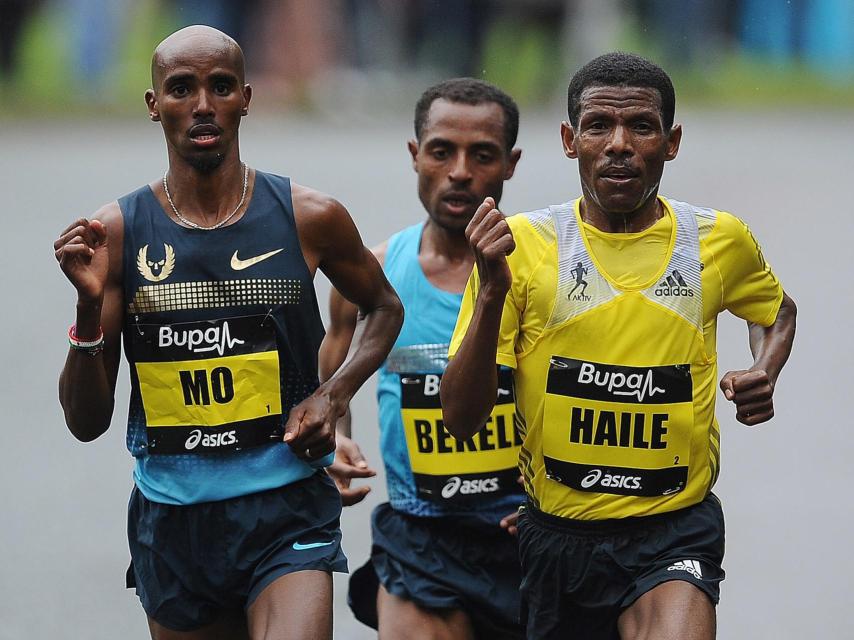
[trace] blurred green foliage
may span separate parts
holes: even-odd
[[[158,42],[175,29],[176,25],[156,0],[141,0],[132,4],[132,14],[127,17],[130,27],[122,34],[121,45],[106,75],[93,87],[80,82],[75,72],[71,37],[65,25],[66,17],[61,9],[46,5],[25,24],[21,37],[17,70],[11,78],[0,79],[5,98],[0,104],[0,114],[20,116],[51,114],[85,115],[95,108],[97,112],[136,113],[143,109],[143,91],[150,86],[150,62],[152,50]]]
[[[93,87],[77,79],[74,68],[71,37],[66,27],[62,10],[48,3],[28,21],[21,36],[18,68],[13,77],[0,79],[4,100],[0,101],[0,116],[24,117],[57,114],[85,116],[94,109],[97,113],[138,114],[143,110],[142,93],[149,85],[149,62],[152,49],[164,37],[178,26],[158,0],[139,0],[133,3],[119,50],[106,75]],[[851,108],[854,104],[854,79],[829,79],[800,64],[776,65],[735,52],[719,51],[710,55],[701,66],[669,69],[677,89],[680,105],[738,108],[771,106],[778,108]],[[556,32],[536,25],[520,25],[510,20],[498,20],[486,35],[482,50],[481,76],[510,92],[524,108],[563,100],[571,64],[582,62],[562,60],[559,37]],[[628,19],[616,48],[634,51],[661,61],[655,42],[639,25]],[[301,106],[309,109],[312,101],[306,100]]]
[[[522,105],[531,105],[554,96],[556,85],[565,84],[565,69],[560,57],[554,54],[561,49],[557,36],[533,25],[521,26],[512,21],[497,21],[485,38],[482,55],[483,78],[502,88]]]

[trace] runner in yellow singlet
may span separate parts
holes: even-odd
[[[716,320],[724,309],[747,321],[753,362],[746,370],[726,372],[719,385],[735,406],[737,420],[752,427],[773,417],[773,389],[793,344],[796,308],[779,283],[746,225],[733,215],[658,195],[664,164],[677,157],[683,129],[673,122],[676,95],[666,72],[639,56],[614,52],[591,61],[572,78],[568,93],[569,120],[561,127],[565,155],[578,160],[583,196],[569,202],[506,218],[487,198],[466,230],[477,260],[462,306],[441,390],[445,427],[458,438],[468,438],[485,419],[495,394],[496,364],[513,368],[518,420],[525,435],[519,459],[528,498],[518,521],[528,639],[713,638],[724,547],[723,518],[718,499],[711,492],[719,471],[720,436],[714,413],[716,389]]]

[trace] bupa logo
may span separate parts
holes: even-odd
[[[687,284],[678,270],[673,269],[670,275],[663,280],[654,291],[655,295],[661,297],[694,297],[694,292]]]
[[[234,444],[237,442],[236,434],[236,430],[215,434],[207,434],[203,435],[200,429],[194,429],[185,442],[185,449],[190,451],[199,446],[203,448],[217,448]]]
[[[655,386],[653,379],[653,372],[648,368],[644,374],[638,373],[627,374],[617,371],[599,371],[593,363],[584,362],[579,369],[577,383],[587,385],[591,384],[607,389],[608,392],[618,396],[635,396],[640,403],[647,397],[665,393],[665,389]]]
[[[469,480],[463,480],[457,476],[453,476],[448,479],[441,492],[442,498],[449,499],[458,494],[463,495],[470,495],[497,492],[499,488],[499,481],[498,477]]]
[[[190,351],[196,353],[215,351],[221,356],[236,345],[243,345],[245,341],[231,336],[228,321],[221,326],[214,326],[203,329],[193,329],[175,330],[169,326],[160,326],[158,336],[158,346],[162,348],[174,346],[185,347]]]
[[[597,486],[605,488],[619,488],[638,491],[642,489],[641,480],[640,476],[633,476],[605,473],[600,469],[593,469],[579,482],[582,489],[595,489]]]

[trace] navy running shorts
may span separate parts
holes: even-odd
[[[221,501],[178,506],[148,501],[136,487],[129,500],[128,533],[132,561],[127,574],[127,587],[135,589],[147,614],[162,626],[175,631],[191,631],[211,624],[224,612],[245,611],[265,588],[282,575],[303,570],[347,572],[347,561],[342,551],[339,521],[341,502],[337,488],[323,470],[310,477],[280,488]]]
[[[721,566],[724,554],[724,521],[720,501],[711,493],[702,502],[684,509],[659,515],[600,521],[584,521],[562,518],[540,512],[529,503],[521,511],[518,526],[523,579],[522,586],[522,610],[529,640],[619,640],[617,622],[621,613],[641,596],[662,583],[675,580],[690,582],[703,591],[715,606],[719,599],[719,584],[725,577]]]
[[[519,640],[525,637],[520,621],[520,572],[517,539],[498,526],[461,521],[455,518],[433,518],[417,517],[398,512],[387,503],[377,506],[372,515],[372,550],[370,560],[352,575],[349,584],[348,602],[356,618],[374,629],[378,627],[377,594],[380,583],[390,593],[428,610],[459,609],[470,617],[477,638],[493,640]]]

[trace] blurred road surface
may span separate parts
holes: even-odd
[[[800,311],[797,348],[777,387],[775,421],[752,430],[735,423],[730,407],[718,400],[723,439],[723,472],[716,491],[723,501],[728,523],[727,572],[719,613],[719,637],[724,640],[850,637],[852,506],[854,438],[846,403],[854,354],[850,323],[854,307],[850,242],[854,234],[854,207],[851,200],[854,117],[841,114],[684,112],[678,115],[685,129],[680,157],[666,169],[662,194],[734,212],[750,224]],[[65,329],[73,319],[74,294],[54,262],[51,242],[69,221],[163,174],[166,160],[161,132],[140,113],[139,121],[0,121],[0,177],[5,244],[0,256],[3,364],[0,368],[0,550],[0,638],[143,639],[149,635],[136,597],[122,586],[128,558],[124,529],[126,502],[131,485],[131,459],[124,447],[124,418],[127,406],[127,369],[122,368],[113,428],[102,439],[83,446],[67,433],[56,398],[56,378],[66,353]],[[257,168],[293,176],[296,181],[333,194],[349,207],[369,246],[423,217],[405,142],[412,134],[409,113],[385,122],[361,124],[343,118],[336,123],[265,116],[247,118],[242,131],[244,159]],[[565,201],[579,192],[576,166],[562,155],[558,136],[559,112],[523,117],[519,142],[524,152],[516,175],[506,189],[502,210],[513,212]],[[345,547],[353,569],[365,560],[369,548],[368,513],[386,494],[379,476],[366,503],[346,511],[343,520]],[[720,373],[750,364],[744,323],[728,316],[720,322]],[[354,430],[372,463],[379,464],[372,380],[354,401]],[[346,576],[336,576],[335,638],[359,640],[376,637],[354,619],[346,606]],[[324,306],[329,285],[320,277],[316,286]]]

